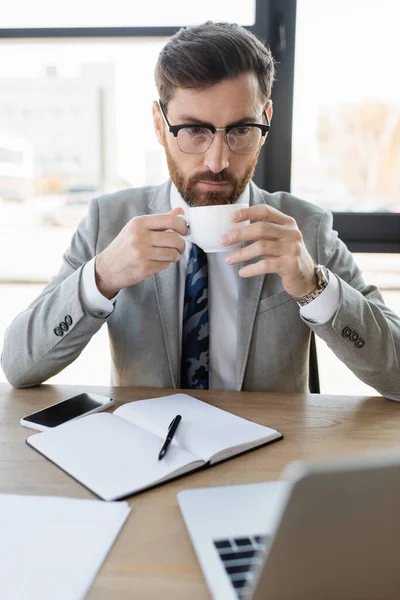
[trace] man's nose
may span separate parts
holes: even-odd
[[[204,156],[204,164],[211,172],[218,173],[229,166],[229,158],[231,150],[225,140],[225,133],[223,132],[216,132],[211,145]]]

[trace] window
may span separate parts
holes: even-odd
[[[350,2],[343,0],[322,3],[315,0],[300,0],[297,4],[292,165],[292,193],[335,211],[346,212],[361,211],[400,212],[400,179],[398,175],[400,160],[400,90],[396,76],[400,42],[398,35],[398,23],[400,16],[400,7],[397,0],[369,1],[354,0]]]
[[[69,0],[67,12],[60,11],[59,6],[50,0],[38,0],[34,3],[28,3],[24,0],[16,0],[7,6],[7,11],[2,13],[1,28],[110,28],[133,27],[179,26],[195,24],[210,20],[228,20],[238,22],[244,25],[250,25],[254,23],[255,15],[255,0],[249,0],[242,2],[233,2],[229,0],[203,0],[197,3],[193,3],[186,0],[154,0],[140,4],[140,10],[136,2],[128,3],[124,0],[115,0],[110,4],[97,3],[94,11],[92,3],[88,0]]]

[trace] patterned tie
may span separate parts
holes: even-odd
[[[183,316],[182,343],[181,382],[181,388],[192,389],[209,389],[209,332],[208,309],[208,279],[207,256],[203,250],[196,245],[192,243],[188,264],[186,277]]]

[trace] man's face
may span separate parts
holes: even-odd
[[[180,193],[189,205],[194,206],[235,203],[254,174],[261,146],[250,154],[239,155],[231,151],[225,140],[224,132],[216,132],[210,148],[204,154],[186,154],[179,149],[176,138],[169,132],[156,103],[153,106],[154,122],[158,138],[165,150],[170,176]],[[226,81],[204,90],[176,89],[173,97],[168,103],[167,116],[171,125],[207,123],[219,128],[235,123],[246,122],[263,123],[263,103],[261,99],[257,77],[253,72]],[[270,102],[266,108],[269,119],[273,116]]]

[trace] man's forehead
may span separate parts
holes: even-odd
[[[240,120],[245,117],[254,118],[259,117],[263,107],[259,86],[255,75],[249,74],[249,76],[232,79],[204,89],[176,88],[167,108],[178,119],[189,117],[211,122],[217,120],[220,124],[222,118],[229,121]]]

